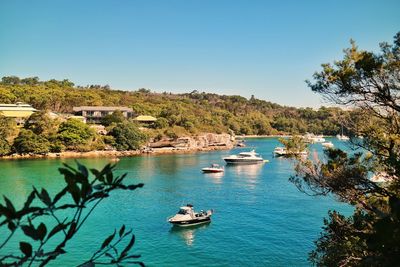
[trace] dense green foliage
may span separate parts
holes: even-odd
[[[83,226],[94,210],[100,203],[109,197],[111,193],[117,190],[124,190],[131,191],[144,186],[140,183],[128,185],[123,184],[127,173],[116,177],[113,172],[116,167],[108,164],[101,170],[89,169],[78,163],[77,169],[67,165],[63,168],[59,168],[60,173],[64,176],[65,183],[62,189],[52,197],[44,187],[40,191],[34,187],[28,195],[24,204],[19,207],[4,195],[4,204],[0,202],[0,231],[5,234],[0,237],[0,266],[45,266],[64,254],[70,242]],[[138,259],[141,255],[130,255],[130,251],[135,243],[135,235],[123,225],[120,229],[107,237],[98,246],[90,259],[82,259],[83,263],[79,266],[113,265],[120,266],[124,264],[131,266],[134,264],[144,266]],[[21,238],[18,246],[10,240],[17,238],[16,232]],[[95,228],[88,232],[100,236]],[[93,244],[82,244],[83,247],[93,247]],[[65,266],[65,262],[60,262]]]
[[[284,146],[287,152],[287,155],[290,156],[295,156],[302,152],[307,150],[307,145],[303,137],[301,136],[291,136],[293,137],[285,138],[279,138],[279,140]]]
[[[110,136],[114,137],[115,142],[115,146],[117,150],[134,150],[139,149],[142,144],[147,140],[147,135],[141,132],[135,124],[127,121],[119,123],[114,127],[112,129],[109,133]]]
[[[22,129],[17,137],[14,141],[14,142],[13,146],[15,151],[21,154],[33,153],[34,154],[44,154],[49,152],[50,148],[50,144],[48,140],[42,136],[34,133],[34,132],[30,130]]]
[[[89,144],[94,140],[95,134],[94,130],[90,128],[87,124],[75,119],[68,119],[68,120],[60,124],[58,131],[58,139],[65,145],[67,149],[71,150],[90,150]],[[85,149],[85,145],[87,148]]]
[[[340,125],[348,113],[337,108],[331,108],[323,107],[316,111],[310,108],[299,108],[287,107],[257,99],[253,96],[249,99],[235,95],[231,96],[208,93],[193,92],[184,94],[154,93],[146,89],[140,89],[136,91],[126,91],[112,90],[107,86],[92,85],[84,87],[76,86],[68,80],[58,81],[54,80],[46,81],[39,81],[37,77],[21,79],[17,77],[3,77],[0,83],[0,102],[5,103],[25,102],[40,110],[49,110],[59,113],[71,113],[74,106],[95,106],[99,105],[108,106],[127,106],[132,108],[137,115],[151,115],[161,119],[153,127],[157,129],[163,129],[161,133],[168,129],[170,132],[175,126],[179,134],[194,134],[202,132],[228,133],[232,131],[237,134],[253,134],[262,135],[288,133],[297,134],[302,134],[306,132],[311,132],[318,134],[336,135],[340,130]],[[105,123],[109,124],[115,119],[108,116]]]
[[[335,212],[330,212],[320,237],[316,242],[316,249],[310,253],[310,261],[319,266],[398,266],[400,262],[400,99],[400,31],[395,37],[393,44],[381,43],[381,53],[375,53],[359,50],[352,41],[352,48],[345,50],[344,58],[332,64],[322,64],[323,70],[314,74],[314,82],[309,82],[311,89],[322,94],[336,103],[359,107],[361,111],[347,121],[347,127],[358,135],[363,135],[363,139],[353,138],[352,143],[355,148],[362,148],[361,152],[348,154],[340,150],[331,149],[326,151],[326,159],[322,161],[302,161],[297,167],[297,176],[290,178],[299,188],[309,194],[322,195],[332,194],[342,201],[354,206],[355,210],[352,216],[347,217]],[[379,182],[370,180],[372,173],[384,180]]]
[[[16,129],[16,125],[15,120],[8,118],[5,117],[0,115],[0,156],[6,155],[10,153],[11,153],[11,149],[12,139],[14,138],[17,131]]]

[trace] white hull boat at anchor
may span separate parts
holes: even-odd
[[[242,152],[237,155],[232,155],[223,158],[227,164],[257,164],[262,163],[265,161],[264,160],[260,155],[255,152],[255,150],[253,150],[249,152]]]
[[[180,208],[177,214],[168,219],[168,223],[169,222],[174,225],[183,227],[186,226],[190,226],[202,224],[211,222],[211,217],[213,213],[213,210],[195,212],[192,205],[191,204],[187,204],[186,206]]]
[[[203,168],[202,167],[202,172],[205,173],[219,173],[224,172],[224,167],[222,167],[217,164],[211,164],[211,166]]]

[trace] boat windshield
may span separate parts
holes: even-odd
[[[184,215],[188,213],[187,210],[183,209],[180,209],[178,212],[178,214]]]

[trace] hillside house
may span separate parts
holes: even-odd
[[[79,107],[73,107],[74,114],[77,116],[81,116],[85,118],[88,123],[101,123],[102,118],[103,118],[107,115],[112,114],[113,112],[118,110],[122,112],[123,116],[127,118],[131,118],[133,115],[133,111],[131,108],[125,107],[116,107],[96,106],[83,106]]]

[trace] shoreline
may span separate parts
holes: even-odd
[[[6,156],[0,157],[0,160],[8,160],[31,159],[56,159],[79,158],[108,158],[112,161],[113,160],[117,161],[118,158],[125,157],[143,156],[152,155],[177,154],[186,154],[211,151],[228,150],[232,149],[234,147],[226,146],[212,146],[204,148],[154,148],[149,151],[140,150],[118,151],[90,151],[86,152],[68,151],[57,153],[50,153],[42,155],[38,154],[27,154],[21,155],[17,154]]]

